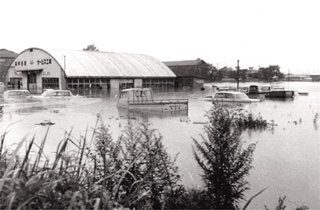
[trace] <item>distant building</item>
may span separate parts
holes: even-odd
[[[208,71],[208,64],[204,61],[199,58],[195,60],[175,61],[168,61],[163,63],[168,66],[175,74],[177,76],[175,85],[179,88],[187,87],[188,88],[202,88],[204,85],[204,80],[205,78],[201,75],[206,74],[204,73]]]
[[[320,81],[320,75],[309,75],[312,79],[312,81]]]
[[[1,82],[5,83],[6,75],[11,63],[16,57],[18,54],[14,52],[4,49],[0,49],[0,82]]]
[[[69,50],[57,50],[47,51],[37,48],[29,48],[20,53],[14,60],[8,71],[7,77],[11,89],[26,89],[33,93],[40,93],[45,89],[68,89],[77,92],[84,92],[93,90],[110,89],[117,91],[120,89],[134,87],[151,87],[155,89],[167,90],[167,88],[173,88],[176,76],[167,66],[155,58],[147,55],[137,54],[117,53],[97,51]]]

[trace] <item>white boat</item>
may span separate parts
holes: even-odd
[[[188,99],[164,100],[154,100],[153,97],[153,92],[151,88],[129,88],[131,89],[126,89],[122,90],[118,99],[117,106],[119,107],[126,108],[132,110],[144,110],[159,111],[163,112],[172,111],[187,110],[188,108]]]
[[[260,99],[252,99],[248,97],[245,93],[232,91],[219,91],[221,92],[216,92],[212,98],[212,102],[214,103],[218,102],[240,103],[247,103],[260,102]]]

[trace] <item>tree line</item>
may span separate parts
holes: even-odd
[[[280,66],[276,65],[271,65],[268,67],[261,67],[257,70],[255,71],[247,69],[240,69],[239,72],[239,80],[242,81],[254,80],[263,81],[281,80],[284,78],[284,74],[280,71]],[[201,66],[201,68],[195,68],[194,70],[200,77],[204,78],[208,81],[221,81],[224,79],[233,79],[236,81],[238,76],[238,72],[232,68],[230,67],[225,67],[218,69],[214,66],[212,64],[208,64],[205,66]]]

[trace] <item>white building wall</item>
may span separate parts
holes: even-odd
[[[36,48],[33,49],[29,49],[25,51],[18,55],[11,65],[8,71],[7,77],[7,81],[10,81],[10,78],[22,78],[23,89],[27,89],[27,71],[41,70],[41,72],[37,73],[37,89],[40,90],[42,89],[42,77],[51,78],[59,78],[59,89],[66,89],[65,75],[60,66],[53,57],[44,51]]]
[[[110,88],[113,89],[119,89],[119,83],[120,85],[119,79],[111,79],[110,82]]]

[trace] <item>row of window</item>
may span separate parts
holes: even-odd
[[[160,84],[165,85],[170,84],[174,84],[174,79],[168,78],[160,79],[162,78],[157,79],[159,78],[155,78],[153,79],[144,79],[142,80],[143,84],[157,85]]]
[[[75,84],[82,83],[86,83],[95,84],[93,83],[100,84],[110,84],[110,79],[104,78],[68,78],[67,81],[68,84]]]
[[[42,88],[45,89],[59,89],[59,78],[42,78]]]
[[[102,78],[68,78],[67,81],[67,88],[70,89],[100,89],[104,88],[109,89],[110,87],[110,79]],[[143,87],[173,87],[174,85],[174,79],[143,79],[142,84]],[[45,89],[59,89],[59,78],[55,78],[43,77],[42,80],[42,88]],[[16,87],[20,86],[22,79],[23,78],[11,78],[10,81],[12,87]],[[123,82],[119,84],[119,88],[121,89],[130,88],[134,87],[134,83],[132,82]],[[36,77],[29,77],[29,83],[32,79],[36,80]],[[36,81],[31,82],[36,83]]]

